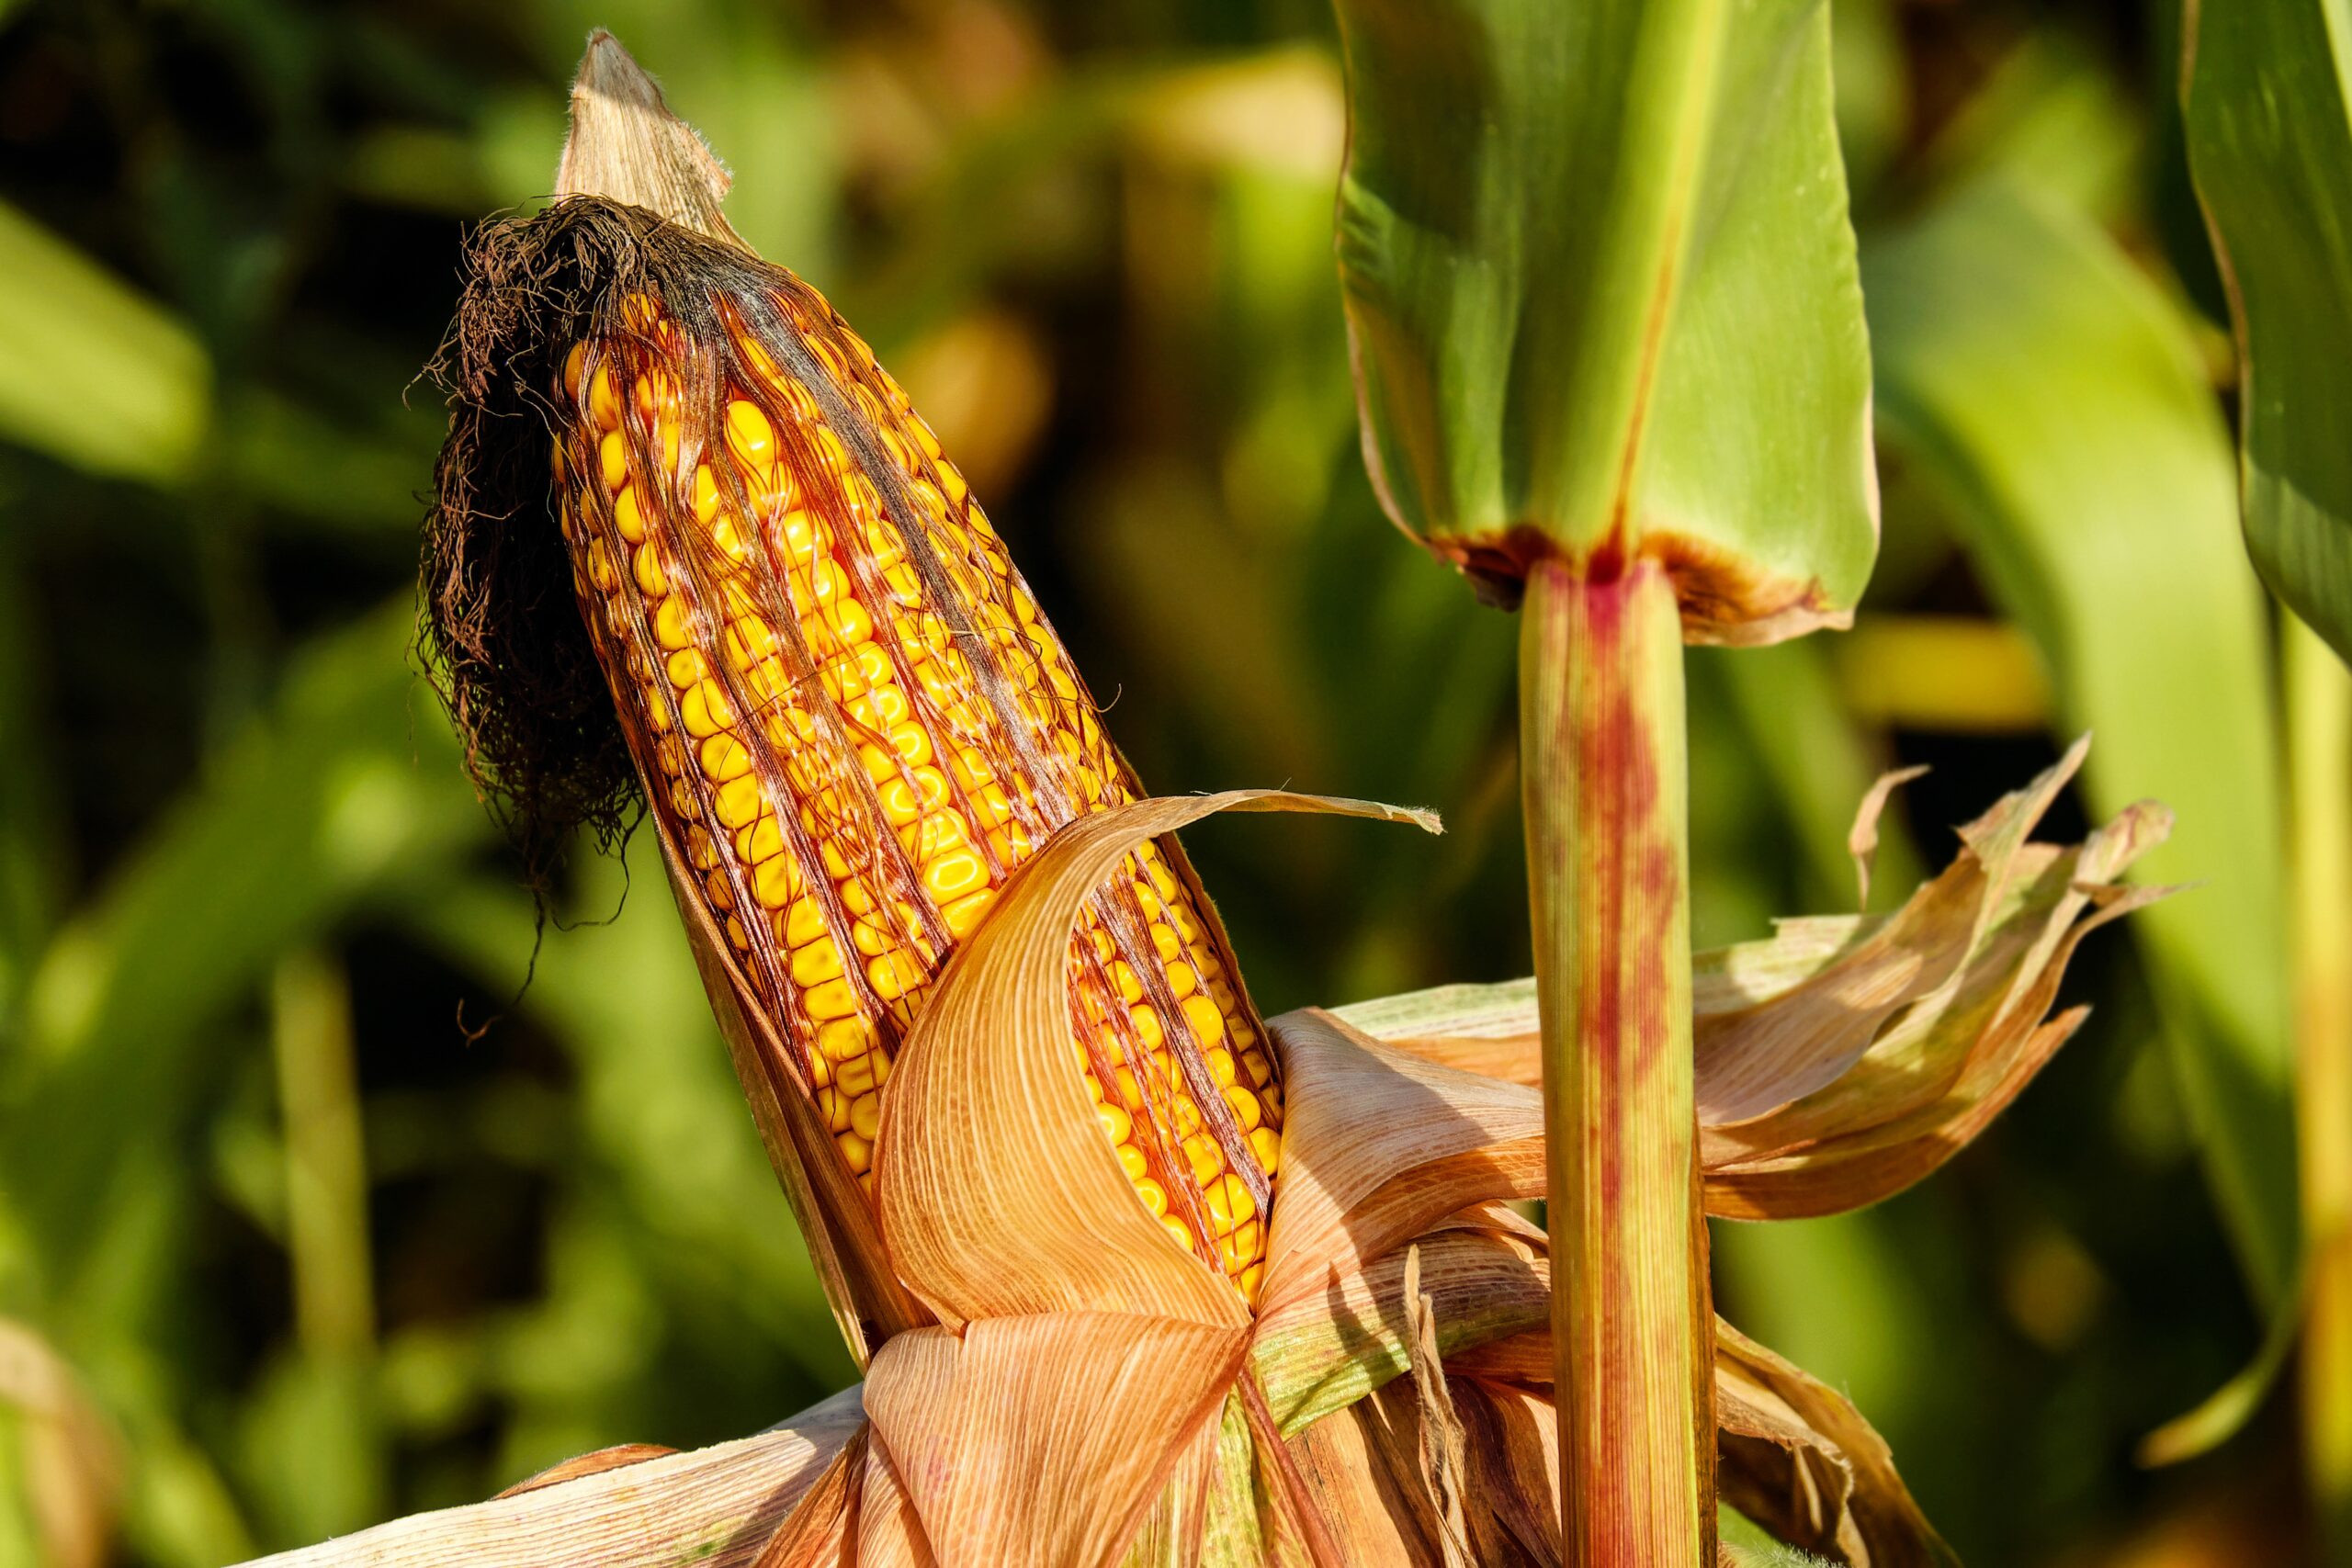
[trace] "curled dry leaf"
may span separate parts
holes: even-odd
[[[1434,818],[1382,806],[1260,790],[1198,797],[1150,799],[1095,813],[1064,827],[1007,885],[995,909],[957,952],[909,1035],[904,1055],[886,1090],[876,1166],[885,1236],[901,1277],[947,1323],[1043,1312],[1121,1311],[1231,1326],[1247,1320],[1241,1299],[1198,1258],[1178,1247],[1139,1204],[1108,1144],[1071,1058],[1065,964],[1071,935],[1088,896],[1141,843],[1219,811],[1307,811],[1407,821],[1434,829]]]
[[[1717,1319],[1716,1384],[1720,1428],[1718,1482],[1721,1496],[1785,1541],[1839,1558],[1857,1568],[1939,1568],[1958,1562],[1925,1518],[1898,1476],[1884,1441],[1841,1395]]]
[[[1925,775],[1930,769],[1922,765],[1884,772],[1874,782],[1859,807],[1848,840],[1849,853],[1855,863],[1858,879],[1858,908],[1867,908],[1871,871],[1879,841],[1879,824],[1894,789]]]
[[[1263,1307],[1270,1312],[1302,1292],[1321,1291],[1334,1276],[1361,1272],[1373,1261],[1456,1211],[1487,1199],[1540,1197],[1544,1180],[1542,1109],[1532,1090],[1427,1062],[1369,1039],[1329,1013],[1309,1008],[1269,1021],[1291,1087],[1292,1118],[1285,1134],[1283,1186],[1271,1234]]]
[[[2166,894],[2166,889],[2124,889],[2116,879],[2170,830],[2170,813],[2150,802],[2132,807],[2076,847],[2030,842],[2032,829],[2080,765],[2086,744],[2079,741],[2056,765],[1961,830],[1960,855],[1891,917],[1807,918],[1781,921],[1771,939],[1695,955],[1693,991],[1702,1150],[1709,1213],[1736,1219],[1793,1218],[1841,1212],[1883,1200],[1930,1173],[1973,1138],[2009,1103],[2086,1015],[2079,1009],[2049,1018],[2074,948],[2091,931]],[[1455,987],[1337,1010],[1332,1015],[1425,1060],[1532,1087],[1539,1072],[1533,984]],[[1282,1040],[1291,1018],[1272,1023]]]

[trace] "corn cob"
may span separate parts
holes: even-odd
[[[632,292],[569,349],[554,393],[556,488],[578,596],[656,814],[692,867],[742,967],[777,1021],[843,1160],[870,1187],[882,1086],[924,991],[1022,861],[1074,817],[1133,798],[1136,790],[1066,653],[964,481],[897,386],[822,298],[780,269],[759,269],[758,284]],[[1141,1201],[1184,1247],[1216,1263],[1247,1299],[1257,1291],[1283,1109],[1272,1058],[1214,917],[1173,854],[1148,845],[1091,904],[1069,954],[1072,1043],[1105,1133]]]

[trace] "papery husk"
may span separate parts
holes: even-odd
[[[942,1568],[980,1568],[1022,1560],[1072,1563],[1114,1562],[1126,1549],[1193,1436],[1220,1411],[1247,1349],[1246,1331],[1125,1313],[1064,1313],[976,1321],[959,1337],[941,1327],[904,1333],[882,1348],[870,1372],[865,1399],[876,1437],[889,1456]]]
[[[2079,766],[2087,743],[2079,741],[2056,765],[1963,829],[1956,861],[1892,916],[1784,919],[1770,939],[1696,955],[1693,991],[1706,1208],[1713,1216],[1745,1219],[1796,1218],[1844,1212],[1880,1201],[1924,1178],[1958,1152],[2009,1103],[2087,1014],[2080,1008],[2048,1018],[2074,948],[2092,931],[2171,890],[2120,887],[2115,879],[2169,832],[2170,814],[2152,802],[2131,807],[2077,847],[2029,842],[2030,831]],[[1533,985],[1458,987],[1337,1010],[1401,1054],[1528,1087],[1540,1072]],[[1883,804],[1874,791],[1865,819]]]
[[[1141,1207],[1104,1137],[1069,1053],[1065,955],[1085,898],[1141,843],[1218,811],[1305,811],[1393,819],[1433,829],[1435,818],[1389,807],[1262,790],[1195,797],[1150,799],[1086,816],[1066,826],[1008,881],[990,917],[956,951],[913,1025],[884,1095],[876,1170],[884,1228],[900,1276],[951,1326],[975,1318],[1054,1311],[1123,1311],[1232,1326],[1248,1320],[1242,1303],[1221,1275],[1176,1244]]]
[[[1897,1475],[1887,1445],[1843,1396],[1717,1319],[1716,1380],[1720,1430],[1718,1483],[1720,1496],[1791,1544],[1836,1557],[1861,1568],[1948,1568],[1959,1561],[1929,1525]]]

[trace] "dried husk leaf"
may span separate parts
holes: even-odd
[[[1282,1055],[1290,1115],[1284,1133],[1282,1187],[1269,1237],[1267,1272],[1260,1310],[1271,1314],[1294,1299],[1367,1269],[1373,1263],[1451,1213],[1487,1199],[1540,1197],[1544,1179],[1541,1102],[1531,1089],[1434,1065],[1372,1041],[1329,1014],[1310,1008],[1270,1021],[1269,1028]]]
[[[862,1484],[857,1505],[854,1568],[931,1568],[935,1560],[921,1529],[921,1520],[882,1443],[869,1442],[865,1458]]]
[[[1858,908],[1867,908],[1871,871],[1879,841],[1879,823],[1894,789],[1929,773],[1928,766],[1920,765],[1883,773],[1873,783],[1859,807],[1848,839],[1848,852],[1855,863],[1858,879]]]
[[[670,1455],[678,1450],[661,1445],[639,1443],[625,1443],[606,1447],[578,1455],[549,1467],[494,1495],[502,1499]]]
[[[1430,1296],[1421,1289],[1420,1253],[1417,1246],[1407,1248],[1402,1282],[1403,1301],[1409,1325],[1407,1337],[1411,1382],[1418,1402],[1420,1476],[1437,1524],[1445,1568],[1470,1568],[1473,1558],[1464,1499],[1468,1492],[1466,1439],[1451,1395],[1440,1349],[1436,1313]]]
[[[1246,1330],[1126,1313],[1057,1313],[973,1321],[961,1337],[941,1327],[914,1330],[890,1340],[876,1357],[864,1394],[876,1439],[885,1449],[942,1568],[989,1568],[1012,1562],[1085,1568],[1119,1560],[1204,1423],[1215,1422],[1246,1351]]]
[[[1235,1396],[1228,1393],[1222,1405],[1218,1421],[1204,1424],[1193,1432],[1124,1558],[1124,1568],[1191,1568],[1203,1562],[1213,1493],[1221,1496],[1227,1485],[1225,1436],[1229,1428],[1239,1432],[1245,1466],[1249,1456],[1246,1427]],[[1215,1561],[1256,1562],[1254,1558],[1228,1553]]]
[[[1219,811],[1305,811],[1409,821],[1434,829],[1434,818],[1385,806],[1263,791],[1240,791],[1208,796],[1146,799],[1071,821],[1008,881],[990,916],[954,955],[913,1027],[885,1093],[876,1166],[883,1229],[899,1273],[946,1325],[1053,1312],[1124,1312],[1238,1328],[1249,1316],[1238,1295],[1209,1265],[1178,1247],[1141,1205],[1104,1137],[1069,1047],[1067,953],[1084,900],[1140,843]]]
[[[2169,831],[2170,815],[2153,802],[2132,807],[2076,848],[2029,843],[2030,831],[2082,761],[2080,742],[2059,763],[1962,830],[1962,855],[1891,919],[1815,918],[1781,921],[1772,939],[1696,955],[1693,991],[1707,1212],[1721,1218],[1790,1218],[1841,1212],[1881,1200],[1929,1174],[1977,1134],[2024,1087],[2085,1016],[2079,1010],[2047,1020],[2068,961],[2084,936],[2168,891],[2114,886],[2122,871]],[[1526,1085],[1538,1077],[1533,984],[1459,987],[1339,1010],[1402,1052]],[[1752,1112],[1793,1088],[1805,1091],[1758,1115]]]
[[[1844,1397],[1717,1319],[1716,1376],[1720,1431],[1718,1481],[1720,1495],[1783,1541],[1838,1557],[1858,1568],[1937,1568],[1958,1561],[1927,1521],[1897,1475],[1885,1443]]]
[[[864,1476],[873,1452],[870,1427],[861,1422],[851,1438],[831,1459],[768,1540],[753,1568],[855,1568],[861,1558],[855,1548],[855,1524]]]

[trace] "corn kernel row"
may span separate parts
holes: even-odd
[[[571,416],[556,458],[580,593],[625,710],[639,715],[667,815],[730,942],[800,1052],[819,1108],[851,1168],[869,1181],[883,1085],[916,1004],[955,942],[977,928],[1012,871],[1070,817],[1132,798],[1131,785],[1066,656],[964,483],[897,388],[820,300],[779,295],[796,338],[837,399],[830,407],[737,315],[719,342],[697,344],[641,296],[620,332],[573,349],[560,389]],[[1071,947],[1074,1045],[1109,1141],[1144,1202],[1188,1249],[1214,1258],[1246,1294],[1254,1294],[1263,1252],[1263,1212],[1278,1158],[1282,1098],[1259,1028],[1190,892],[1155,845],[1131,856],[1124,884],[1095,898]],[[696,347],[720,360],[707,403],[691,392]]]

